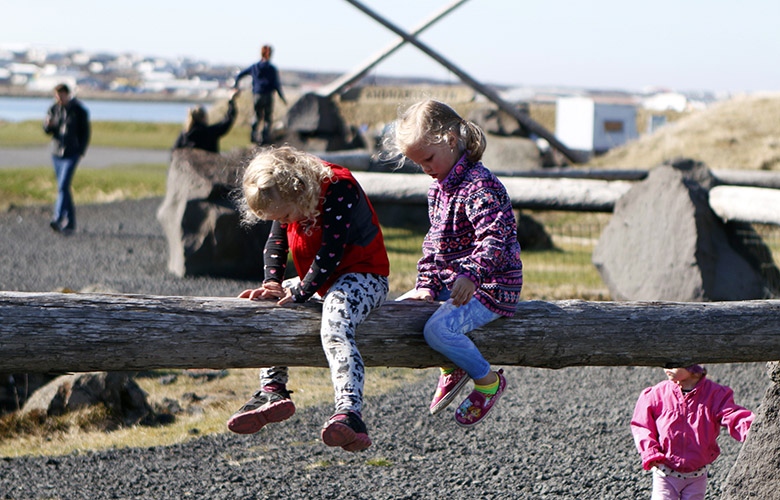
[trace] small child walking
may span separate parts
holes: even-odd
[[[242,209],[245,221],[260,219],[273,221],[264,251],[264,281],[261,287],[242,291],[239,298],[276,300],[278,305],[306,302],[316,295],[323,300],[321,331],[321,340],[329,365],[335,396],[335,412],[321,429],[321,438],[326,445],[340,447],[348,451],[360,451],[372,445],[362,418],[364,364],[355,342],[355,328],[387,298],[389,263],[376,213],[361,187],[346,168],[325,162],[310,154],[288,147],[262,149],[248,165],[242,180]],[[283,421],[294,413],[295,407],[286,386],[288,379],[288,367],[271,367],[260,370],[261,389],[229,419],[227,426],[231,431],[244,434],[258,432],[266,423]],[[299,277],[283,281],[289,251],[292,256]]]
[[[717,439],[721,426],[727,428],[731,436],[743,443],[754,418],[753,413],[734,403],[733,391],[706,378],[707,370],[698,364],[684,368],[673,368],[664,370],[668,379],[644,390],[637,401],[631,423],[631,429],[636,446],[641,456],[643,469],[653,471],[652,500],[704,500],[707,483],[707,468],[720,454]]]
[[[400,117],[386,145],[389,152],[412,160],[434,179],[428,191],[428,208],[430,228],[424,239],[415,288],[397,300],[444,301],[424,326],[424,335],[428,344],[452,362],[454,366],[443,367],[429,410],[433,416],[450,404],[470,379],[474,381],[474,390],[455,410],[455,421],[466,428],[483,421],[505,390],[507,382],[502,370],[494,371],[466,334],[502,316],[512,316],[520,299],[522,284],[522,266],[515,219],[510,199],[504,186],[480,161],[486,146],[486,136],[477,125],[461,118],[450,106],[435,100],[425,100],[409,107]]]

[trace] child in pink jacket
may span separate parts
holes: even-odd
[[[740,442],[744,441],[754,417],[753,413],[735,403],[731,389],[706,379],[706,369],[699,365],[693,365],[686,368],[665,369],[668,380],[643,390],[637,402],[631,423],[631,430],[645,470],[653,470],[653,488],[651,500],[672,499],[699,500],[704,498],[707,482],[707,466],[715,460],[720,453],[717,440],[721,426],[726,427],[731,435]]]

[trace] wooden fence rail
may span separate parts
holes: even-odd
[[[302,366],[327,366],[319,341],[320,305],[312,303],[286,307],[234,298],[10,292],[0,292],[0,372],[101,371],[141,370],[167,368],[242,368],[275,365]],[[514,318],[499,320],[470,334],[487,359],[493,364],[557,368],[569,366],[676,366],[694,363],[760,362],[780,360],[780,300],[698,303],[652,302],[593,302],[571,300],[554,302],[522,301]],[[373,313],[361,326],[356,337],[366,365],[421,368],[441,365],[443,359],[428,347],[422,335],[423,326],[437,305],[414,302],[389,302]]]

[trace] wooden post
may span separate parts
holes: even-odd
[[[0,292],[0,372],[99,371],[127,371],[166,368],[242,368],[275,365],[300,366],[327,366],[320,342],[320,307],[316,302],[280,308],[271,302],[256,302],[233,298],[9,292]],[[780,300],[698,303],[650,302],[591,302],[573,300],[552,302],[522,301],[514,318],[502,318],[469,334],[488,360],[495,365],[514,365],[553,368],[572,366],[684,366],[694,363],[762,362],[780,359]],[[366,366],[428,367],[441,365],[445,360],[426,345],[421,330],[437,305],[415,302],[388,302],[370,315],[357,331],[357,341]]]
[[[405,38],[399,37],[396,41],[351,72],[344,75],[333,82],[317,90],[318,95],[330,98],[337,94],[341,94],[350,86],[362,78],[374,67],[392,54],[406,43]],[[412,36],[417,36],[447,14],[467,1],[468,0],[457,0],[445,8],[435,14],[412,31]]]
[[[491,89],[476,80],[439,54],[413,36],[405,32],[364,5],[355,0],[345,0],[403,38],[409,43],[415,46],[460,78],[464,82],[486,97],[503,111],[513,117],[530,131],[547,140],[553,148],[559,151],[568,159],[574,163],[583,163],[587,160],[580,154],[570,149],[561,142],[541,125],[509,103],[505,101]]]

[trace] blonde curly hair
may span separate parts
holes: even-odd
[[[258,219],[267,220],[267,215],[281,204],[296,206],[310,223],[314,222],[319,214],[318,207],[320,203],[322,182],[333,177],[333,172],[322,160],[312,155],[287,146],[275,148],[264,148],[257,153],[247,166],[242,177],[242,195],[240,205],[243,221],[252,224]]]
[[[450,134],[457,140],[458,152],[467,152],[467,160],[474,162],[480,161],[486,148],[486,136],[480,127],[473,122],[465,120],[450,106],[442,102],[432,99],[426,99],[410,106],[399,115],[399,119],[394,123],[392,132],[386,135],[383,144],[385,151],[393,157],[399,157],[399,164],[403,163],[406,153],[411,147],[422,144],[431,145],[445,143]]]

